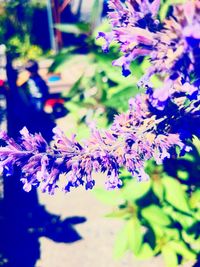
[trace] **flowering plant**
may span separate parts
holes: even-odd
[[[91,130],[91,137],[84,145],[76,141],[75,136],[69,139],[57,128],[53,130],[55,134],[53,145],[49,146],[40,134],[31,135],[25,127],[21,132],[21,139],[17,142],[7,136],[5,132],[1,132],[1,137],[8,145],[0,149],[1,166],[5,174],[11,174],[14,164],[20,165],[22,172],[21,180],[24,184],[24,188],[27,192],[34,186],[40,186],[44,192],[54,193],[55,189],[59,187],[60,174],[65,173],[63,190],[69,191],[71,187],[76,187],[84,184],[86,189],[92,189],[95,183],[92,177],[92,172],[106,172],[108,179],[105,184],[109,190],[121,186],[122,182],[119,177],[121,167],[125,167],[131,174],[141,180],[147,180],[148,176],[144,169],[145,162],[153,157],[159,165],[165,159],[177,155],[176,147],[180,147],[180,156],[191,149],[187,142],[195,135],[199,137],[199,102],[200,98],[199,91],[199,74],[198,61],[200,38],[196,30],[199,26],[199,1],[193,1],[182,5],[174,6],[170,15],[164,22],[160,22],[156,17],[159,7],[159,1],[143,1],[129,0],[124,2],[119,0],[115,1],[111,0],[109,4],[112,11],[108,15],[114,29],[109,34],[99,33],[99,37],[105,37],[106,44],[103,48],[107,50],[108,45],[113,37],[120,45],[120,49],[124,55],[112,64],[121,65],[125,76],[130,74],[129,65],[137,56],[149,55],[151,66],[141,80],[140,85],[146,85],[146,94],[141,94],[129,101],[129,112],[116,116],[111,129],[104,131],[98,131],[94,126]],[[153,89],[149,79],[154,73],[158,73],[164,80],[162,88]]]
[[[117,254],[121,254],[128,249],[132,250],[137,257],[143,258],[161,253],[165,256],[168,266],[177,266],[183,259],[194,260],[199,254],[199,238],[197,233],[199,228],[199,191],[197,179],[199,171],[199,150],[200,95],[199,91],[200,79],[199,57],[200,53],[200,4],[198,0],[170,7],[167,16],[162,22],[159,18],[160,0],[109,0],[110,11],[108,15],[113,29],[110,33],[99,32],[98,38],[104,38],[103,51],[107,52],[112,42],[118,43],[122,56],[113,62],[113,66],[121,66],[123,75],[128,76],[131,72],[130,66],[134,60],[143,61],[145,56],[149,58],[150,66],[138,83],[139,88],[145,89],[146,93],[141,93],[129,100],[129,108],[127,112],[117,115],[109,129],[105,130],[98,130],[95,125],[91,123],[91,136],[87,141],[80,143],[75,136],[68,139],[60,129],[55,128],[53,141],[50,146],[40,134],[30,134],[26,127],[21,130],[19,140],[15,141],[2,131],[0,137],[7,144],[0,148],[0,165],[4,175],[12,175],[14,164],[21,168],[21,180],[26,191],[30,191],[34,185],[43,191],[52,194],[59,188],[68,193],[71,188],[84,185],[86,189],[92,189],[95,184],[93,177],[93,172],[104,172],[107,176],[106,185],[107,189],[122,188],[105,194],[112,194],[112,201],[120,198],[125,201],[116,212],[109,216],[125,218],[126,224],[118,239]],[[187,169],[184,173],[180,167],[180,159],[184,161],[186,166],[190,166],[193,171],[189,173]],[[153,85],[152,78],[155,74],[163,85],[158,88]],[[138,181],[150,180],[144,183],[139,183],[131,177],[136,177]],[[169,167],[173,163],[174,171]],[[124,169],[130,173],[124,175]],[[183,188],[180,181],[184,184]]]

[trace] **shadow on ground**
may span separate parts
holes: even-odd
[[[74,225],[83,223],[87,220],[83,217],[72,217],[61,220],[59,216],[53,215],[48,213],[43,206],[39,205],[36,191],[32,191],[29,193],[24,192],[20,183],[16,176],[11,176],[4,179],[4,197],[0,204],[0,266],[7,267],[34,267],[36,262],[40,257],[40,247],[39,238],[43,236],[51,239],[55,242],[71,243],[82,239],[78,232],[74,229]]]

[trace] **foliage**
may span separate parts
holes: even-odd
[[[131,68],[134,72],[134,77],[125,78],[121,74],[120,68],[116,69],[111,68],[112,62],[118,53],[118,47],[114,46],[112,48],[112,53],[106,55],[102,53],[101,44],[102,46],[102,41],[96,39],[97,33],[103,30],[109,30],[110,27],[107,20],[103,20],[100,25],[96,25],[96,19],[101,9],[100,1],[95,1],[92,13],[93,15],[89,23],[81,22],[70,24],[58,24],[54,26],[62,32],[74,35],[79,41],[77,45],[64,48],[55,56],[53,56],[53,62],[48,71],[55,72],[60,72],[74,65],[84,65],[84,71],[69,91],[61,93],[68,100],[65,105],[72,115],[79,126],[77,127],[78,135],[81,138],[89,135],[88,127],[84,127],[89,121],[96,120],[98,126],[104,127],[108,125],[113,121],[114,115],[120,112],[126,111],[128,107],[128,102],[129,98],[143,91],[138,89],[136,82],[143,73],[142,69],[138,63],[132,63]]]
[[[32,19],[35,11],[40,8],[46,8],[42,4],[42,2],[34,1],[21,1],[19,0],[15,1],[7,1],[0,3],[0,42],[5,44],[8,52],[12,58],[21,57],[24,59],[35,59],[41,56],[43,51],[39,46],[34,44],[35,37],[32,33]]]
[[[30,42],[30,39],[28,35],[27,34],[24,36],[24,40],[20,40],[22,39],[17,35],[14,36],[9,39],[7,44],[8,46],[8,52],[9,50],[12,54],[12,51],[15,51],[15,57],[20,57],[25,60],[30,59],[36,59],[42,56],[43,52],[41,48],[40,47],[36,45],[32,45]]]
[[[123,186],[120,190],[109,192],[99,188],[95,189],[94,192],[98,199],[105,203],[113,206],[113,211],[106,216],[109,218],[114,218],[124,220],[124,226],[117,235],[114,250],[114,254],[116,258],[122,257],[126,251],[131,251],[137,259],[147,259],[162,253],[167,267],[172,267],[181,264],[188,260],[195,261],[199,255],[200,251],[199,241],[199,229],[200,199],[199,182],[200,156],[198,148],[200,141],[194,140],[195,146],[192,153],[186,154],[183,158],[166,160],[163,166],[157,166],[153,160],[149,161],[146,166],[146,170],[151,177],[150,181],[141,183],[134,180],[124,170],[121,175],[123,181]]]
[[[157,166],[153,160],[146,163],[146,170],[151,178],[148,182],[139,183],[135,180],[125,171],[120,174],[124,184],[120,190],[112,192],[105,191],[99,188],[94,190],[96,197],[103,202],[113,206],[113,211],[106,216],[109,218],[114,218],[124,220],[124,226],[116,237],[114,249],[114,256],[118,258],[122,257],[126,251],[131,251],[137,259],[147,259],[162,254],[166,265],[170,267],[177,266],[187,261],[195,262],[199,257],[200,253],[199,238],[199,225],[200,203],[199,182],[200,160],[200,143],[197,137],[193,135],[193,152],[186,153],[184,157],[176,159],[165,159],[163,166]],[[159,13],[159,18],[164,19],[167,15],[172,1],[163,1]],[[154,80],[156,87],[161,86],[159,80]],[[186,1],[173,1],[173,4],[178,4],[183,3]]]

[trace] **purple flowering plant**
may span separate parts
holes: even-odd
[[[185,1],[181,4],[171,5],[164,20],[160,20],[160,0],[108,0],[109,10],[108,16],[112,29],[110,33],[99,32],[97,39],[103,39],[103,51],[109,54],[109,47],[117,43],[121,56],[113,61],[113,69],[121,67],[123,76],[139,76],[136,67],[147,58],[150,65],[138,82],[139,94],[129,100],[129,106],[128,110],[115,116],[114,120],[107,130],[98,129],[94,122],[90,124],[90,136],[85,142],[80,142],[74,134],[70,139],[57,127],[53,130],[54,136],[52,141],[49,145],[39,133],[31,134],[25,126],[20,132],[18,140],[11,139],[4,130],[0,132],[0,139],[4,140],[5,146],[0,147],[0,168],[5,177],[13,174],[15,166],[21,169],[21,180],[24,190],[28,192],[34,187],[38,187],[43,192],[53,194],[59,189],[68,192],[73,188],[83,186],[87,189],[91,189],[95,186],[94,173],[105,173],[107,177],[105,183],[107,190],[98,189],[94,190],[100,199],[104,198],[114,205],[116,209],[108,216],[126,220],[124,226],[117,238],[114,250],[116,257],[122,256],[129,249],[138,259],[145,259],[162,253],[167,266],[172,267],[189,260],[194,261],[200,256],[199,238],[200,202],[199,178],[200,162],[200,128],[200,68],[199,64],[200,46],[200,0]],[[158,86],[153,85],[152,79],[156,76],[160,82]]]
[[[177,156],[177,146],[179,150],[178,154],[183,155],[191,149],[189,142],[195,136],[199,137],[200,133],[198,125],[200,112],[199,107],[200,96],[199,91],[199,62],[200,38],[199,33],[200,23],[200,1],[189,1],[182,5],[173,6],[172,10],[164,21],[159,21],[158,13],[160,1],[156,0],[152,1],[132,0],[123,1],[117,0],[109,0],[110,11],[108,16],[112,26],[112,33],[99,33],[99,37],[105,38],[104,51],[108,51],[109,44],[113,41],[119,43],[122,56],[113,62],[113,66],[122,66],[122,71],[125,76],[130,74],[130,63],[138,57],[148,56],[150,61],[151,65],[139,82],[140,87],[146,87],[146,93],[138,95],[129,101],[129,110],[125,113],[116,116],[112,125],[108,130],[98,130],[94,126],[91,130],[91,136],[85,143],[79,143],[74,135],[69,140],[59,128],[53,129],[54,135],[52,145],[48,145],[40,134],[32,134],[25,128],[20,131],[21,137],[16,141],[8,137],[5,132],[1,132],[1,139],[8,144],[0,149],[0,165],[4,174],[8,175],[12,174],[14,165],[20,166],[22,173],[21,180],[26,191],[30,191],[33,186],[40,187],[42,191],[53,194],[60,184],[60,179],[64,179],[62,188],[66,193],[73,187],[84,185],[86,189],[92,189],[95,184],[93,177],[93,172],[102,172],[107,174],[106,187],[112,189],[121,187],[120,171],[122,167],[126,169],[140,181],[150,179],[145,170],[145,164],[149,159],[154,158],[157,164],[161,164],[164,159]],[[155,74],[159,75],[164,85],[160,88],[153,88],[149,79]],[[65,174],[61,178],[60,174]]]

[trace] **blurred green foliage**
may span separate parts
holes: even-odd
[[[56,56],[53,56],[53,62],[49,69],[50,72],[61,72],[75,65],[84,65],[84,71],[69,91],[63,93],[63,97],[69,98],[65,105],[72,115],[78,126],[76,130],[78,138],[80,139],[89,135],[88,124],[92,121],[96,120],[98,127],[107,127],[113,120],[113,116],[128,109],[128,99],[143,91],[138,89],[136,82],[144,71],[139,67],[137,63],[133,63],[131,67],[134,77],[128,77],[126,78],[121,75],[121,68],[112,67],[112,61],[118,57],[118,48],[115,44],[111,48],[111,52],[107,54],[102,53],[102,40],[97,40],[96,38],[99,31],[108,31],[111,27],[106,19],[100,25],[96,25],[96,18],[99,17],[102,7],[98,0],[96,0],[93,7],[91,19],[88,23],[82,22],[71,24],[58,24],[54,26],[62,32],[73,34],[79,40],[80,40],[76,46],[70,46],[61,50]]]
[[[199,186],[200,156],[199,151],[200,141],[194,137],[193,152],[186,154],[183,158],[168,160],[161,166],[157,166],[154,161],[147,162],[146,169],[151,178],[148,182],[138,182],[123,170],[121,176],[123,183],[123,187],[119,190],[110,192],[100,188],[94,190],[96,197],[103,202],[113,206],[113,211],[106,217],[120,219],[124,221],[124,226],[117,235],[114,250],[114,256],[118,258],[122,257],[126,251],[131,251],[137,259],[147,259],[162,253],[167,267],[174,267],[187,261],[194,261],[198,258],[200,251],[200,240],[199,236],[200,226],[200,191]]]
[[[10,0],[8,1],[4,1],[0,3],[0,43],[6,44],[7,51],[12,58],[17,58],[19,57],[25,60],[28,59],[36,59],[41,56],[43,51],[41,47],[37,44],[35,44],[35,39],[36,37],[32,30],[33,30],[33,20],[35,12],[41,9],[46,9],[45,2],[43,1],[33,1],[23,0],[25,1],[17,0]]]

